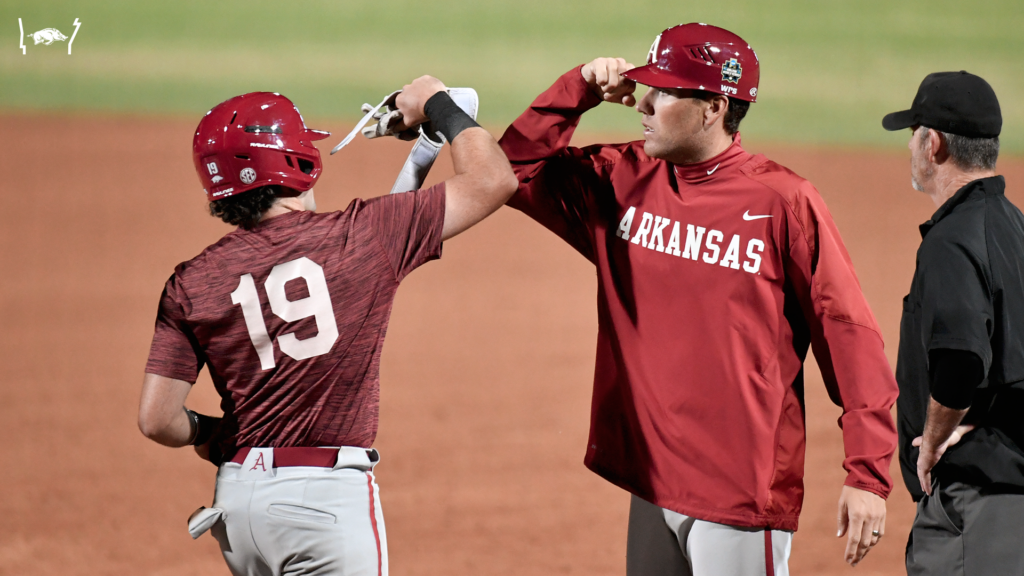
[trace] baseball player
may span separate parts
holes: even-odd
[[[797,528],[803,493],[804,442],[803,362],[811,345],[833,402],[841,406],[847,476],[839,500],[839,534],[849,534],[844,559],[855,566],[885,532],[885,501],[893,484],[888,471],[897,441],[890,410],[898,393],[876,322],[861,292],[848,254],[823,200],[811,184],[780,165],[742,149],[738,125],[758,95],[759,62],[746,41],[726,30],[700,23],[671,27],[655,38],[646,66],[635,68],[622,59],[600,58],[564,74],[510,126],[499,142],[521,183],[510,203],[568,242],[597,267],[599,327],[590,434],[584,463],[600,476],[632,493],[627,544],[627,575],[786,575],[792,534]],[[633,105],[642,115],[643,141],[575,148],[568,145],[582,114],[604,101]],[[636,82],[650,87],[638,104],[633,95]]]
[[[404,87],[396,102],[406,128],[427,121],[451,143],[455,176],[431,188],[352,202],[345,211],[316,214],[313,187],[322,170],[319,152],[312,142],[329,134],[309,129],[290,100],[275,93],[253,93],[233,98],[211,109],[198,125],[193,144],[193,159],[214,215],[239,227],[175,270],[162,295],[141,397],[139,424],[144,434],[160,444],[177,447],[193,444],[201,455],[219,464],[213,508],[198,510],[188,525],[193,538],[212,528],[231,572],[237,575],[314,574],[384,576],[388,573],[385,529],[373,469],[380,456],[371,448],[377,431],[381,348],[397,286],[411,270],[440,256],[442,241],[462,232],[504,204],[516,187],[514,176],[496,142],[450,99],[441,81],[425,76]],[[185,397],[205,364],[222,399],[223,420],[185,410]]]

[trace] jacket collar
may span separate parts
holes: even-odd
[[[957,207],[965,202],[970,198],[977,196],[1000,196],[1004,194],[1005,186],[1005,180],[1003,176],[993,176],[972,181],[961,188],[943,204],[937,210],[929,220],[919,226],[922,238],[940,221],[954,211]]]
[[[742,148],[740,134],[736,133],[733,138],[732,144],[722,152],[714,157],[699,163],[681,165],[673,163],[673,169],[677,178],[689,184],[698,184],[713,180],[721,176],[723,172],[727,172],[731,169],[742,165],[751,155]]]

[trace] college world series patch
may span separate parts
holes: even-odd
[[[728,82],[736,84],[738,83],[742,75],[742,68],[739,62],[734,57],[725,62],[722,66],[722,80]]]

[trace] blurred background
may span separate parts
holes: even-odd
[[[920,224],[936,209],[909,186],[907,133],[886,133],[879,124],[884,113],[908,108],[922,77],[933,71],[966,69],[988,79],[1001,99],[1004,121],[999,171],[1006,175],[1010,200],[1024,205],[1024,33],[1024,4],[1017,0],[976,2],[851,0],[703,3],[519,0],[366,3],[346,0],[175,2],[0,0],[0,439],[0,575],[227,574],[216,543],[207,535],[193,543],[184,526],[190,512],[211,502],[214,469],[187,450],[169,450],[146,440],[136,429],[137,398],[161,288],[177,263],[191,258],[231,229],[209,215],[191,160],[191,136],[202,113],[231,96],[257,90],[281,91],[299,105],[309,126],[335,132],[320,144],[324,153],[352,128],[362,102],[374,103],[420,74],[433,74],[452,86],[473,86],[481,94],[480,120],[495,136],[562,73],[597,56],[620,56],[641,65],[656,34],[674,24],[697,21],[728,28],[745,38],[762,58],[759,100],[742,124],[743,146],[782,163],[815,183],[838,223],[895,365],[901,299],[910,284]],[[380,479],[393,575],[490,574],[623,574],[628,496],[583,468],[596,330],[594,270],[585,260],[552,235],[514,210],[504,209],[446,245],[443,259],[411,274],[398,293],[381,364]],[[790,563],[793,574],[849,574],[835,533],[836,501],[844,476],[840,410],[829,402],[813,359],[808,359],[806,497]],[[339,155],[326,157],[316,196],[321,210],[343,210],[352,199],[387,193],[410,145],[359,139]],[[856,574],[903,575],[903,551],[914,509],[895,465],[886,537],[856,570]],[[604,104],[586,114],[574,144],[633,139],[641,135],[636,111]],[[187,401],[191,408],[216,415],[219,401],[204,373]],[[19,37],[19,17],[26,34],[53,27],[70,39],[40,45]],[[445,151],[428,179],[428,185],[452,174]],[[81,25],[67,53],[76,17]]]
[[[193,116],[234,95],[255,90],[279,91],[293,99],[308,118],[353,118],[362,102],[374,100],[426,72],[452,85],[473,85],[482,96],[481,120],[488,125],[505,126],[563,71],[599,56],[620,56],[641,65],[657,32],[676,23],[700,21],[731,29],[748,41],[761,58],[762,78],[758,104],[744,123],[745,136],[788,142],[896,146],[903,141],[878,129],[882,114],[908,107],[921,78],[932,71],[965,69],[988,79],[1001,99],[1005,124],[1003,144],[1008,151],[1024,151],[1024,70],[1022,66],[1024,5],[1017,0],[953,1],[826,0],[733,1],[720,3],[590,0],[445,1],[395,0],[386,3],[312,0],[297,3],[262,0],[135,2],[125,0],[33,1],[4,0],[0,8],[0,106],[13,109],[137,112]],[[69,36],[75,17],[83,23],[69,59],[62,46],[29,46],[25,57],[18,50],[16,18],[24,21],[27,33],[54,26]],[[637,116],[603,108],[586,117],[585,128],[603,131],[637,129]]]

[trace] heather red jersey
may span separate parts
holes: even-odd
[[[234,230],[190,261],[180,264],[165,286],[146,372],[193,383],[205,363],[222,400],[225,421],[216,440],[229,458],[239,447],[343,446],[371,447],[376,434],[378,419],[380,354],[398,283],[416,267],[440,256],[445,204],[444,183],[430,189],[352,202],[345,211],[332,213],[294,212],[269,219],[250,231]]]
[[[898,393],[876,322],[861,292],[850,259],[825,204],[809,182],[760,155],[743,151],[739,137],[721,155],[697,165],[678,166],[645,156],[642,142],[574,148],[567,146],[582,113],[600,104],[575,69],[562,77],[513,123],[500,141],[522,184],[510,203],[563,238],[597,266],[599,331],[587,466],[606,479],[659,506],[704,520],[733,525],[796,530],[802,501],[805,438],[802,365],[811,344],[832,400],[843,407],[846,484],[887,497],[893,484],[888,472],[897,437],[889,411]]]

